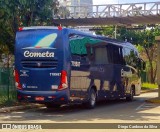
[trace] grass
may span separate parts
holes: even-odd
[[[158,88],[158,85],[156,84],[146,83],[142,83],[142,88],[143,90],[148,89],[154,89]]]
[[[154,98],[152,98],[145,101],[151,103],[156,103],[160,104],[160,98],[158,97]]]

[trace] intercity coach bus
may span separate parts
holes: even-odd
[[[88,108],[94,108],[97,101],[101,100],[118,99],[125,98],[129,101],[133,100],[133,95],[140,95],[141,85],[140,70],[144,67],[142,61],[139,57],[138,52],[134,46],[127,42],[122,42],[115,39],[111,39],[106,37],[93,35],[72,29],[57,27],[49,27],[32,27],[20,28],[16,35],[15,54],[15,82],[17,90],[17,97],[19,101],[24,101],[45,104],[47,108],[58,107],[62,105],[62,104],[79,103],[85,104]]]

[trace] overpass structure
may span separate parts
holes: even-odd
[[[156,24],[160,23],[160,0],[159,2],[155,2],[137,3],[117,4],[97,5],[74,6],[70,6],[64,7],[62,12],[60,16],[56,15],[54,15],[53,22],[57,24],[60,24],[68,26],[78,26],[97,25],[123,25],[142,24]],[[91,8],[94,10],[91,12],[88,11],[90,10],[87,10]]]

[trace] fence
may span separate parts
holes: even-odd
[[[8,101],[16,101],[16,91],[14,79],[13,74],[13,68],[6,68],[0,67],[0,105]]]

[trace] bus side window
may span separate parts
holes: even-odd
[[[71,55],[71,61],[73,61],[78,62],[81,66],[88,65],[90,64],[88,56],[87,49],[86,45],[87,41],[83,41],[87,39],[86,37],[74,34],[70,34],[72,35],[69,35],[69,44]]]
[[[93,49],[91,45],[90,44],[86,44],[87,56],[91,62],[94,61]]]
[[[124,62],[123,54],[122,47],[119,47],[119,51],[118,55],[119,59],[119,64],[124,65],[125,65],[125,60]]]
[[[130,51],[132,51],[128,48],[124,48],[123,52],[124,52],[123,56],[126,64],[130,65],[131,62],[130,57]]]
[[[124,63],[122,51],[122,47],[121,47],[114,45],[109,45],[108,47],[107,45],[108,51],[108,55],[109,63],[115,64],[119,64],[123,65]]]
[[[138,66],[138,53],[134,50],[129,48],[125,48],[124,57],[124,59],[126,63],[127,64],[135,68],[139,67]]]
[[[103,47],[98,47],[94,48],[95,52],[95,53],[94,56],[95,54],[94,60],[95,58],[95,64],[108,64],[108,58],[106,46],[101,46]]]

